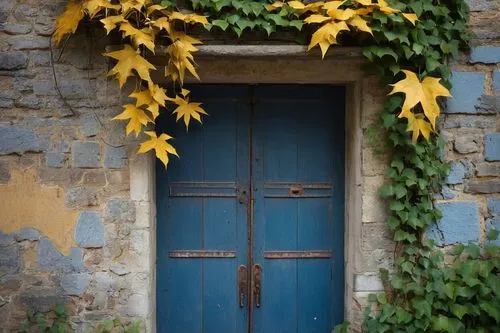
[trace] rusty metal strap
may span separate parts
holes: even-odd
[[[236,197],[238,193],[239,187],[237,183],[233,182],[173,182],[169,184],[169,195],[172,197]]]
[[[181,250],[177,251],[169,251],[169,258],[236,258],[236,251],[223,251],[203,250]]]
[[[264,251],[264,258],[269,259],[326,259],[332,257],[332,251]]]
[[[331,183],[264,183],[264,197],[269,198],[327,198],[332,196],[332,189],[333,187]]]

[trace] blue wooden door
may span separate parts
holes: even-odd
[[[344,91],[342,87],[285,85],[241,86],[219,86],[193,86],[193,93],[202,101],[209,115],[203,127],[193,124],[188,131],[166,119],[159,120],[158,130],[167,127],[173,133],[181,159],[172,160],[167,171],[158,163],[157,176],[157,325],[158,333],[250,333],[327,333],[343,319],[343,267]]]

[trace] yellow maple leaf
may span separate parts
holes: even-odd
[[[183,118],[187,130],[191,119],[192,118],[196,120],[201,123],[202,123],[201,119],[201,115],[209,115],[205,111],[200,105],[202,103],[190,103],[188,96],[190,92],[186,89],[183,89],[182,96],[177,95],[174,101],[178,106],[173,112],[176,116],[176,122]]]
[[[113,118],[113,120],[130,120],[126,126],[126,133],[127,135],[135,131],[136,137],[140,134],[143,125],[147,125],[150,122],[154,122],[146,114],[143,110],[135,105],[131,104],[127,104],[122,107],[124,107],[124,111],[118,115]]]
[[[116,5],[112,4],[110,0],[87,0],[83,2],[83,6],[89,15],[90,18],[92,18],[97,14],[98,14],[100,10],[104,8],[109,9],[118,10],[122,7],[120,5]]]
[[[404,17],[414,25],[416,24],[416,21],[418,21],[418,18],[416,14],[412,13],[401,13],[403,16]]]
[[[381,12],[388,14],[395,13],[399,13],[400,11],[400,10],[390,7],[385,0],[377,0],[377,4],[376,5]]]
[[[105,18],[100,20],[101,24],[102,22],[106,31],[108,35],[113,29],[115,29],[118,24],[119,23],[124,22],[126,21],[122,15],[115,15],[113,16],[109,16]]]
[[[128,77],[132,75],[132,70],[135,70],[141,79],[148,81],[151,81],[149,70],[153,70],[156,68],[145,59],[134,49],[129,45],[125,44],[122,50],[105,53],[104,55],[112,58],[118,60],[117,64],[109,71],[108,76],[115,75],[119,82],[121,88],[126,81]]]
[[[169,34],[171,34],[173,30],[173,28],[172,24],[167,17],[161,17],[152,22],[153,26],[154,26],[160,29],[160,30],[163,29]]]
[[[151,2],[147,0],[120,0],[120,2],[122,9],[122,11],[125,15],[129,10],[134,9],[137,11],[141,11],[142,7],[146,6],[146,2],[149,3]]]
[[[173,32],[169,35],[173,42],[167,47],[166,52],[170,57],[165,74],[171,77],[173,81],[178,81],[182,84],[184,80],[185,71],[186,69],[195,77],[199,80],[199,77],[194,66],[194,58],[192,53],[193,53],[199,50],[193,44],[201,44],[201,41],[191,37],[182,32]]]
[[[332,19],[331,17],[318,14],[313,14],[304,19],[304,22],[308,24],[321,23],[328,21],[331,21]]]
[[[301,9],[305,9],[306,5],[303,3],[299,1],[289,1],[288,0],[287,5],[294,9],[301,10]]]
[[[397,93],[405,93],[405,100],[402,109],[408,111],[420,103],[422,107],[423,111],[433,128],[435,128],[435,122],[440,112],[439,106],[436,100],[437,96],[451,96],[450,92],[440,82],[440,78],[429,77],[425,77],[423,81],[420,81],[416,74],[407,70],[403,70],[406,78],[397,82],[396,84],[391,85],[393,88],[389,95]]]
[[[133,44],[136,48],[140,45],[144,45],[147,48],[154,54],[155,43],[154,45],[152,30],[148,28],[138,29],[134,27],[127,21],[120,24],[120,29],[123,33],[124,37],[131,37]]]
[[[53,36],[56,44],[59,44],[64,36],[69,33],[75,33],[79,24],[80,20],[84,17],[84,13],[82,3],[78,3],[73,1],[69,1],[66,6],[66,10],[56,19],[56,27]]]
[[[268,11],[272,11],[276,9],[281,8],[285,5],[285,3],[281,1],[277,1],[271,4],[268,4],[266,7]]]
[[[192,14],[185,14],[177,11],[173,11],[169,16],[170,20],[180,20],[186,23],[194,24],[197,23],[204,24],[204,25],[209,23],[206,17],[202,15]]]
[[[347,21],[348,25],[350,25],[361,31],[367,32],[373,35],[372,29],[368,26],[367,21],[357,15],[356,15]]]
[[[145,131],[145,134],[150,137],[146,142],[141,143],[140,147],[138,151],[140,153],[145,153],[149,151],[154,149],[156,157],[162,161],[166,167],[169,160],[168,154],[174,155],[178,157],[178,155],[175,149],[172,145],[167,142],[172,138],[169,134],[163,133],[158,137],[154,131]]]
[[[407,131],[412,131],[412,140],[415,144],[417,141],[419,136],[421,135],[428,140],[432,131],[431,124],[426,120],[422,114],[418,114],[414,115],[410,113],[412,115],[408,117],[408,122]]]
[[[340,21],[338,22],[329,22],[320,27],[312,36],[311,41],[308,47],[308,51],[314,47],[319,44],[322,54],[323,59],[330,45],[337,43],[336,38],[339,33],[344,30],[349,30],[349,29],[345,21]]]

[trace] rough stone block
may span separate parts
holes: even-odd
[[[480,63],[491,64],[500,63],[500,47],[494,46],[479,46],[473,48],[471,54],[470,63]]]
[[[99,143],[95,142],[74,142],[72,145],[72,164],[74,167],[85,168],[95,168],[99,167],[100,157],[100,148]]]
[[[487,202],[488,213],[491,215],[496,216],[500,216],[500,198],[498,199],[488,199]]]
[[[65,203],[66,207],[71,208],[84,207],[88,207],[97,205],[97,195],[95,190],[81,186],[76,187],[72,187],[67,191],[65,199]]]
[[[470,10],[474,12],[479,11],[487,11],[492,10],[496,8],[498,8],[498,4],[497,0],[466,0],[466,1],[469,6]]]
[[[472,137],[468,136],[460,136],[455,139],[454,144],[454,149],[459,153],[463,154],[467,154],[479,151],[479,145],[477,141],[477,140]]]
[[[107,168],[122,168],[126,166],[126,148],[124,147],[106,147],[104,155],[104,166]]]
[[[447,202],[437,203],[436,207],[440,209],[444,217],[436,224],[431,225],[427,231],[427,236],[435,241],[438,246],[450,245],[452,244],[459,243],[478,242],[480,237],[480,221],[478,207],[477,203],[474,201],[462,201],[458,202]]]
[[[477,113],[484,114],[493,114],[500,113],[500,96],[483,95],[480,99],[479,102],[476,106]]]
[[[84,175],[83,179],[83,183],[86,185],[93,186],[102,186],[106,185],[106,176],[104,172],[104,171],[97,170],[93,170],[91,171],[87,171]]]
[[[488,234],[490,230],[494,229],[500,231],[500,217],[495,217],[495,218],[487,220],[487,232]],[[490,243],[500,246],[500,238],[496,238],[498,239],[491,241],[487,241]]]
[[[0,22],[5,22],[11,13],[13,9],[17,3],[17,1],[12,0],[8,0],[6,1],[0,1]]]
[[[41,152],[43,148],[43,144],[37,137],[33,131],[24,127],[18,125],[14,125],[0,124],[0,155],[3,155],[15,153],[21,154],[27,152]]]
[[[60,304],[65,305],[68,301],[68,297],[59,295],[49,294],[45,292],[39,292],[31,290],[25,293],[21,294],[20,299],[22,304],[29,310],[33,312],[40,312],[45,313],[51,311],[53,307]]]
[[[72,248],[69,256],[62,255],[48,238],[42,237],[39,242],[37,258],[38,264],[41,269],[48,271],[77,272],[84,271],[85,269],[83,261],[83,253],[82,249]]]
[[[496,193],[500,193],[500,178],[496,178],[498,179],[478,180],[474,180],[467,182],[466,187],[465,185],[464,191],[468,193],[476,193],[485,194]]]
[[[442,189],[441,193],[443,198],[447,200],[455,198],[457,196],[457,192],[451,189],[447,186],[443,186]]]
[[[76,242],[80,247],[87,248],[98,248],[103,247],[105,242],[104,227],[102,223],[100,215],[96,212],[82,212],[79,217],[77,223],[75,234],[75,238]]]
[[[9,182],[11,177],[9,164],[8,161],[0,161],[0,183],[4,184]]]
[[[109,266],[110,271],[119,276],[122,276],[130,273],[130,270],[124,265],[116,263],[114,263]]]
[[[451,163],[451,170],[449,174],[446,179],[446,183],[449,184],[459,184],[463,183],[464,179],[468,174],[467,169],[464,164],[458,161]]]
[[[358,274],[354,276],[354,290],[357,291],[366,291],[373,292],[380,291],[384,290],[384,288],[381,280],[378,274],[374,274],[364,275]]]
[[[484,73],[478,72],[453,72],[451,79],[452,86],[451,93],[453,97],[448,99],[447,113],[476,113],[476,105],[483,94],[484,86]]]
[[[82,130],[84,135],[88,137],[94,136],[98,134],[100,130],[100,125],[95,116],[93,114],[91,115],[86,115],[83,120]]]
[[[457,115],[453,115],[447,114],[443,126],[445,129],[458,128],[477,128],[481,129],[490,128],[496,128],[496,120],[494,115],[487,116]]]
[[[129,316],[147,316],[150,312],[149,305],[150,301],[148,295],[132,294],[124,305],[121,311],[124,315]]]
[[[20,267],[20,253],[18,245],[14,244],[6,247],[1,247],[0,252],[0,276],[7,274],[13,274],[18,272]]]
[[[14,35],[22,35],[31,32],[32,28],[32,26],[28,24],[5,23],[4,23],[0,23],[0,31],[7,33],[5,34]]]
[[[112,199],[108,201],[106,211],[107,216],[116,221],[124,221],[131,222],[135,221],[136,213],[135,208],[135,204],[131,200],[122,198]]]
[[[23,69],[27,67],[28,63],[28,57],[26,53],[17,51],[15,52],[0,52],[0,70],[14,70]]]
[[[40,239],[40,234],[36,229],[30,228],[24,228],[19,231],[14,233],[14,239],[19,242],[27,240],[31,241],[35,241]]]
[[[13,36],[7,40],[10,45],[12,50],[28,50],[45,49],[49,49],[49,38],[37,36],[36,38],[32,37],[24,36]]]
[[[117,283],[115,279],[107,273],[105,272],[97,272],[94,277],[95,285],[97,290],[105,292],[111,292],[115,290],[116,288]]]
[[[493,79],[493,90],[497,92],[500,92],[500,70],[495,70],[492,77]]]
[[[81,296],[85,292],[89,285],[91,277],[91,273],[78,273],[74,274],[68,274],[61,277],[60,285],[66,295]]]
[[[13,235],[11,234],[6,234],[0,231],[0,247],[3,247],[8,246],[13,244],[14,240]]]
[[[46,155],[46,163],[47,167],[58,168],[60,168],[64,166],[65,159],[65,155],[64,153],[56,152],[48,152]]]
[[[479,177],[496,176],[500,175],[500,164],[488,163],[478,163],[476,166],[476,175]]]
[[[500,132],[495,132],[497,133],[489,133],[485,135],[484,143],[485,149],[485,160],[490,161],[500,161]]]

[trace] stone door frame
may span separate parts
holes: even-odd
[[[345,205],[345,307],[345,318],[352,321],[359,317],[359,305],[356,299],[381,288],[380,283],[374,274],[363,269],[362,246],[362,225],[364,221],[363,202],[377,203],[376,193],[363,193],[363,153],[362,140],[363,126],[368,118],[373,118],[380,106],[381,99],[372,96],[378,80],[366,75],[361,68],[365,61],[358,48],[341,48],[330,50],[329,54],[323,61],[317,53],[307,55],[303,46],[277,46],[247,45],[243,46],[229,45],[202,46],[197,56],[198,72],[202,79],[201,83],[230,83],[250,84],[254,83],[299,84],[336,84],[346,86],[346,90]],[[146,282],[148,305],[146,324],[148,332],[156,332],[155,303],[156,280],[155,282],[156,244],[155,184],[155,157],[151,154],[134,154],[129,157],[131,198],[136,206],[136,223],[143,227],[143,248],[144,267],[149,267],[149,276]]]

